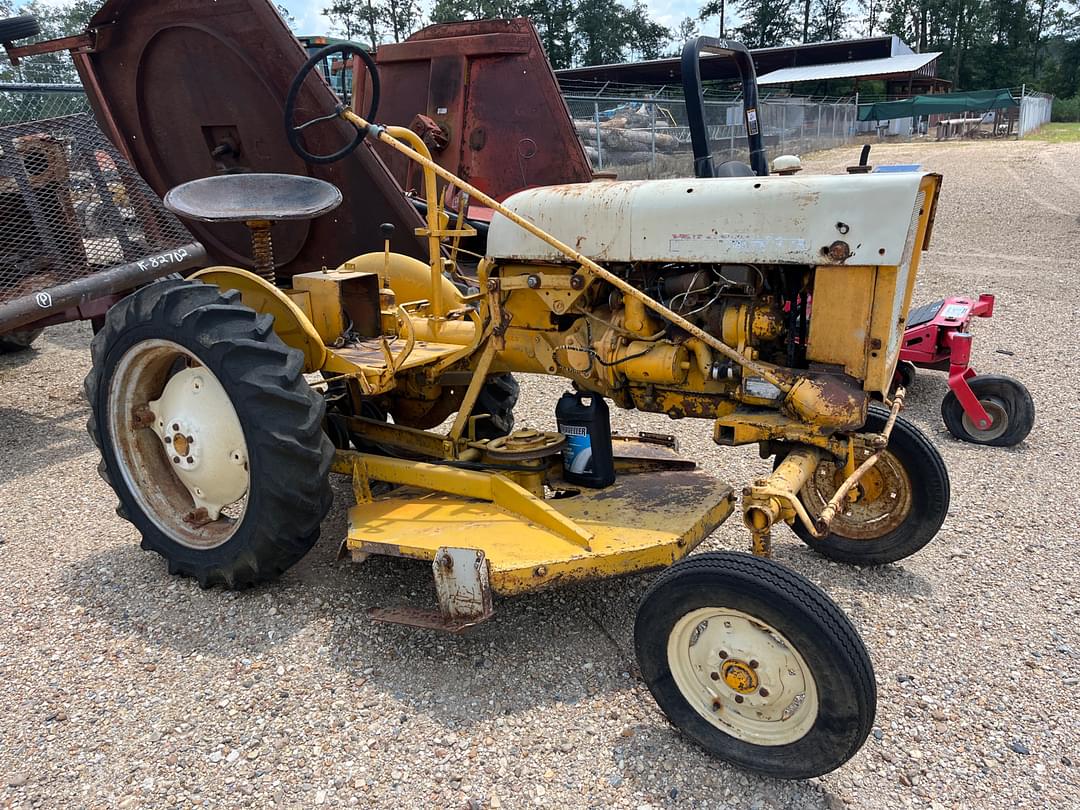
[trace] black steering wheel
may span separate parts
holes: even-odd
[[[358,129],[355,139],[341,150],[329,155],[316,155],[306,151],[300,134],[311,126],[338,118],[346,108],[340,102],[332,114],[320,117],[299,125],[293,125],[298,97],[305,81],[318,64],[335,54],[358,56],[363,61],[371,75],[372,97],[366,120],[372,121],[377,113],[380,96],[380,82],[377,66],[372,56],[361,47],[346,42],[326,47],[313,54],[305,63],[294,78],[287,97],[285,111],[285,126],[287,139],[293,150],[309,164],[327,164],[339,161],[355,151],[367,135],[367,129]],[[354,91],[357,84],[357,78],[354,72]]]

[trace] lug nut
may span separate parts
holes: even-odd
[[[758,668],[759,664],[757,660],[750,660],[749,665],[752,669],[754,669]]]
[[[718,652],[720,659],[724,659],[728,658],[728,654],[725,650],[722,650]]]
[[[173,459],[174,464],[179,464],[180,462],[180,458],[177,456],[176,455]]]
[[[710,673],[710,676],[712,680],[716,681],[720,679],[720,675],[719,673],[714,671]]]
[[[179,432],[180,428],[179,424],[175,423],[171,426],[174,432]]]
[[[759,690],[759,694],[763,697],[768,697],[769,693],[768,689],[763,687]]]
[[[745,701],[742,695],[736,695],[734,699],[736,703],[741,704]]]
[[[191,464],[193,464],[193,457],[190,457],[190,456],[186,458],[186,463]]]

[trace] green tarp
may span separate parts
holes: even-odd
[[[948,114],[970,112],[981,112],[1020,106],[1009,90],[1001,89],[924,95],[920,95],[907,99],[858,105],[858,121],[883,120],[940,114]]]

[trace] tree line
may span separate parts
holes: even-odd
[[[705,0],[698,14],[669,29],[654,20],[641,0],[434,0],[429,22],[527,16],[535,23],[554,68],[673,56],[683,41],[700,33],[732,37],[752,48],[894,33],[919,52],[941,51],[938,73],[959,88],[1017,87],[1024,83],[1061,96],[1074,96],[1080,88],[1080,0]],[[399,41],[426,22],[416,0],[339,0],[325,10],[340,34],[363,37],[370,42]]]
[[[427,23],[522,16],[533,19],[554,68],[654,58],[676,54],[684,40],[701,33],[731,37],[753,48],[863,36],[895,34],[919,52],[941,51],[938,72],[958,89],[1031,86],[1068,99],[1080,92],[1080,0],[705,0],[698,13],[670,29],[651,17],[644,0],[436,0],[425,16],[418,0],[335,0],[324,8],[333,30],[313,33],[336,34],[374,44],[401,41]],[[100,6],[100,0],[75,0],[59,4],[32,0],[22,3],[0,0],[0,14],[33,13],[39,18],[46,36],[57,37],[80,31]],[[290,23],[289,8],[297,0],[280,0],[278,8]]]

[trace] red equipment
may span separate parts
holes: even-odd
[[[1024,385],[1011,377],[996,375],[977,375],[969,364],[972,336],[968,328],[974,317],[992,317],[995,299],[993,295],[983,294],[976,300],[963,297],[951,297],[912,310],[908,319],[897,372],[898,381],[906,387],[913,385],[916,367],[947,371],[950,391],[942,403],[942,418],[949,431],[960,440],[996,446],[1013,446],[1022,441],[1032,429],[1035,413],[1032,398]]]

